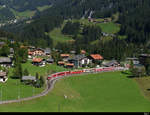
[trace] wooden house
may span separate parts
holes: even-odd
[[[121,65],[115,60],[113,60],[108,62],[102,65],[106,66],[104,67],[117,67]]]
[[[0,57],[0,65],[4,67],[11,67],[12,66],[12,62],[11,58],[7,57]]]
[[[70,54],[60,54],[60,56],[64,62],[67,62],[70,56]]]
[[[65,62],[63,61],[58,61],[58,65],[61,66],[65,66]]]
[[[44,51],[45,55],[49,56],[51,53],[51,49],[50,48],[46,48]]]
[[[0,82],[4,82],[3,83],[7,81],[8,80],[7,75],[7,73],[6,72],[2,72],[1,70],[0,75]]]
[[[100,54],[90,54],[92,55],[88,56],[91,62],[96,63],[98,63],[104,59]]]
[[[74,64],[75,68],[83,67],[88,65],[90,62],[90,60],[84,55],[75,55],[74,57],[68,60],[69,62]]]
[[[43,65],[42,61],[44,60],[41,58],[33,58],[32,63],[34,65],[39,66]]]
[[[47,61],[46,62],[49,64],[50,64],[54,63],[54,59],[50,58],[45,60]]]
[[[66,63],[65,66],[67,68],[74,68],[74,64],[72,63]]]

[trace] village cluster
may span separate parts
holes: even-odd
[[[60,59],[56,61],[53,57],[52,54],[52,53],[54,49],[46,48],[45,49],[41,48],[37,48],[33,46],[26,46],[26,47],[28,50],[28,59],[34,66],[43,67],[47,65],[48,64],[54,64],[54,63],[65,68],[74,69],[83,68],[102,67],[118,67],[122,66],[121,64],[121,63],[115,60],[105,61],[102,55],[98,54],[86,54],[88,53],[84,50],[82,50],[81,49],[80,54],[76,54],[76,52],[74,51],[70,51],[70,53],[62,53],[56,50],[55,51],[59,52],[59,55]],[[3,67],[10,68],[14,66],[13,61],[14,49],[12,48],[10,48],[10,55],[7,57],[0,57],[0,66]],[[129,67],[129,64],[131,60],[133,61],[134,65],[138,66],[139,68],[140,63],[138,58],[127,58],[126,61],[127,63],[123,65],[124,66]],[[8,78],[7,76],[7,72],[5,72],[1,70],[0,73],[0,82],[6,82]],[[22,80],[35,80],[37,79],[33,76],[24,76],[23,75]],[[5,44],[4,42],[0,42],[0,47],[1,47]],[[145,55],[140,55],[141,59],[145,59]]]
[[[49,48],[44,48],[46,49],[40,48],[36,48],[33,46],[26,46],[26,47],[28,50],[28,61],[29,59],[33,66],[43,67],[47,65],[45,64],[52,64],[54,63],[58,65],[59,66],[63,66],[64,68],[75,69],[88,67],[99,66],[102,62],[104,58],[99,54],[94,54],[86,55],[86,51],[83,50],[82,49],[80,54],[76,54],[75,51],[71,51],[70,53],[66,54],[61,53],[58,51],[59,52],[60,60],[57,61],[56,62],[54,58],[53,60],[52,51],[54,51]],[[13,60],[14,50],[13,48],[10,48],[10,52],[9,56],[5,57],[0,57],[0,66],[6,68],[10,68],[14,66]],[[8,78],[7,76],[7,72],[5,72],[1,70],[0,73],[0,82],[6,82]],[[105,64],[103,65],[108,66],[118,66],[118,65],[117,61],[113,61],[113,62]],[[31,79],[35,80],[36,78],[33,76],[24,76],[23,75],[22,80],[27,80]],[[0,42],[0,46],[2,47],[5,43],[6,42]],[[22,47],[24,47],[23,45]]]

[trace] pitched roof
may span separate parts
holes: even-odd
[[[61,61],[59,61],[58,64],[63,64],[64,66],[65,62]]]
[[[73,59],[78,60],[85,58],[87,56],[81,55],[75,55],[73,58]]]
[[[71,55],[69,54],[61,54],[61,57],[69,57]]]
[[[47,48],[43,51],[45,51],[45,53],[51,53],[51,49],[49,48]]]
[[[67,63],[64,65],[69,66],[74,66],[74,64],[72,63]]]
[[[36,77],[34,76],[24,76],[23,75],[22,80],[36,80]]]
[[[113,60],[109,62],[103,65],[107,66],[112,66],[113,64],[117,64],[119,63],[115,60]]]
[[[32,51],[28,51],[28,55],[33,55],[33,52]]]
[[[139,56],[146,57],[150,57],[150,54],[142,54]]]
[[[31,61],[33,62],[37,62],[38,63],[42,62],[43,59],[39,58],[35,58]]]
[[[86,54],[86,51],[85,50],[81,50],[81,54]]]
[[[10,52],[13,53],[14,53],[14,49],[12,48],[10,48]]]
[[[72,51],[74,50],[70,51],[70,53],[75,54],[76,52],[77,51]]]
[[[0,72],[0,77],[6,76],[6,72]]]
[[[92,54],[90,55],[93,59],[98,60],[102,60],[104,58],[99,54]]]
[[[0,42],[0,45],[4,45],[6,43],[4,42]]]
[[[0,57],[0,63],[11,63],[12,62],[10,58],[8,57]]]
[[[52,62],[55,60],[51,58],[50,58],[45,61]]]

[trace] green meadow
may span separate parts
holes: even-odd
[[[71,21],[75,22],[79,22],[83,24],[84,25],[95,25],[99,26],[102,30],[102,32],[108,33],[110,34],[114,34],[118,32],[119,32],[120,28],[120,25],[117,24],[113,22],[102,23],[98,23],[94,24],[93,22],[90,22],[86,19],[82,19],[78,20],[74,19]],[[66,19],[60,28],[56,28],[52,31],[48,33],[45,33],[48,35],[53,39],[53,43],[55,47],[58,42],[64,43],[65,42],[71,41],[73,40],[72,36],[62,34],[61,31],[62,30],[64,26],[67,21]],[[110,36],[108,37],[102,37],[104,38],[103,41],[107,41],[112,39],[112,37]],[[92,43],[91,44],[97,43],[98,39],[97,41],[95,41]],[[122,39],[122,37],[119,38]],[[101,20],[103,19],[98,19]]]
[[[96,24],[101,27],[102,31],[102,32],[111,33],[113,34],[119,32],[120,28],[120,25],[117,24],[113,22],[108,22],[106,23],[102,23]]]
[[[11,10],[14,14],[17,19],[24,18],[22,17],[26,18],[24,17],[28,18],[31,17],[35,15],[36,11],[32,11],[28,10],[23,12],[19,12],[12,9]]]
[[[29,101],[22,102],[18,103],[14,103],[10,104],[0,105],[0,111],[3,112],[10,112],[8,111],[15,112],[27,112],[25,111],[32,112],[59,112],[57,111],[64,112],[149,112],[150,110],[150,101],[143,96],[140,90],[138,83],[134,80],[128,77],[120,72],[109,72],[107,73],[94,74],[88,75],[84,75],[65,78],[58,81],[57,81],[55,86],[53,90],[47,95],[43,97]],[[64,99],[64,95],[68,97]]]
[[[57,71],[55,72],[63,71],[67,70],[67,69],[60,66],[58,66],[55,64],[47,64],[47,65],[43,67],[35,66],[31,64],[31,61],[26,62],[28,63],[22,64],[23,69],[27,69],[32,76],[35,76],[37,72],[39,75],[47,75],[47,72],[51,70],[52,71]]]
[[[12,79],[11,77],[13,73],[13,69],[12,68],[9,70],[8,79],[6,83],[0,83],[0,100],[12,100],[20,98],[28,97],[38,94],[43,91],[45,87],[39,88],[34,88],[33,86],[21,84],[20,81],[21,80],[16,79]],[[38,72],[39,76],[41,75],[45,77],[46,79],[47,77],[48,71],[52,70],[55,71],[61,71],[68,70],[62,67],[57,66],[56,64],[46,65],[45,67],[41,67],[35,66],[31,64],[31,61],[26,62],[28,63],[22,64],[23,71],[25,69],[27,69],[29,71],[30,75],[35,76],[36,76],[36,72],[37,74]]]
[[[62,34],[61,31],[63,29],[59,28],[55,28],[54,30],[47,34],[53,39],[54,46],[59,42],[64,43],[65,42],[69,42],[67,41],[73,40],[71,36]]]

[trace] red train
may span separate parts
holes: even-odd
[[[48,79],[60,77],[72,75],[86,73],[92,73],[99,72],[112,71],[116,69],[113,67],[102,67],[100,68],[95,68],[87,69],[79,70],[71,71],[67,71],[55,73],[49,76]]]

